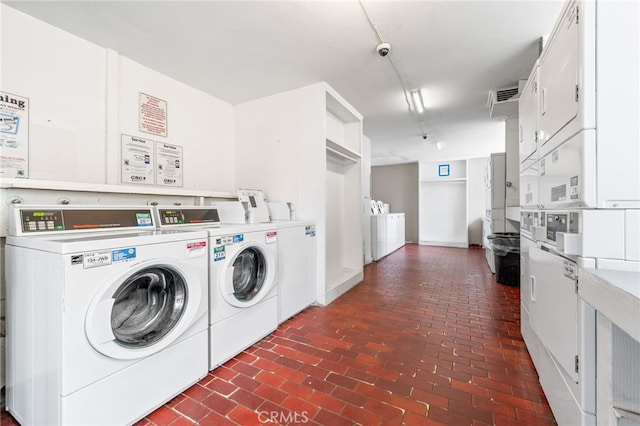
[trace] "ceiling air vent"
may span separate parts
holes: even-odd
[[[510,99],[516,95],[518,94],[518,87],[514,87],[512,88],[503,89],[499,90],[496,90],[496,101],[499,102],[505,101]]]
[[[494,90],[490,91],[487,102],[487,106],[490,107],[490,118],[501,118],[518,117],[518,101],[521,91],[527,80],[519,80],[518,86]]]

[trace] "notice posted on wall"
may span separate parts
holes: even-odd
[[[165,137],[167,136],[167,102],[163,100],[143,93],[139,93],[139,131]]]
[[[180,146],[160,142],[156,142],[156,185],[165,186],[183,187],[183,148]]]
[[[0,178],[28,178],[29,154],[29,102],[28,98],[23,97],[0,91]]]
[[[153,185],[155,176],[154,169],[154,141],[138,137],[122,134],[121,137],[121,182],[126,183]]]

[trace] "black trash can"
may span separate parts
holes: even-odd
[[[504,233],[497,233],[491,234],[487,237],[491,242],[491,247],[493,251],[496,271],[496,281],[502,285],[516,286],[520,286],[520,237],[519,233],[506,232]]]

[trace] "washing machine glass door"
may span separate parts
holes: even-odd
[[[259,294],[265,283],[267,272],[266,259],[260,250],[254,247],[248,247],[240,252],[236,257],[232,265],[233,269],[232,277],[233,291],[233,295],[239,302],[249,302]]]
[[[123,282],[113,295],[113,306],[111,312],[111,326],[116,342],[124,346],[134,348],[143,348],[154,344],[168,334],[177,324],[184,312],[187,301],[187,288],[184,277],[177,271],[167,266],[156,265],[138,271]]]

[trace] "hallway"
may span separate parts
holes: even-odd
[[[519,289],[497,284],[486,265],[482,250],[407,245],[382,260],[365,267],[365,281],[326,308],[310,308],[280,326],[275,333],[212,372],[199,383],[140,421],[137,425],[206,425],[278,423],[332,425],[485,425],[555,424],[519,331]],[[4,411],[0,417],[2,425],[14,423]]]

